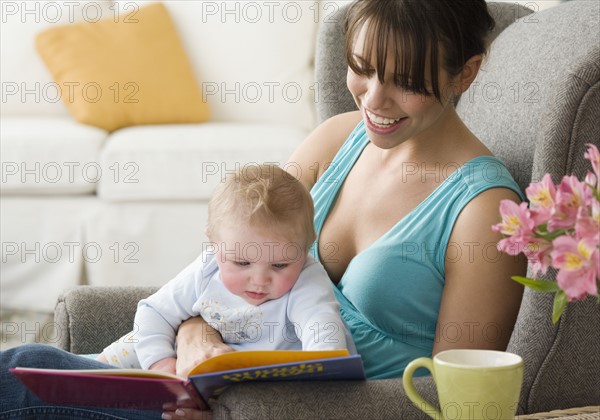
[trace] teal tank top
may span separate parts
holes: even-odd
[[[407,364],[418,357],[431,357],[440,304],[445,280],[445,256],[447,251],[458,257],[470,251],[449,243],[451,232],[459,213],[477,195],[490,188],[501,187],[511,189],[523,199],[522,193],[503,163],[493,156],[478,156],[457,169],[422,202],[370,246],[352,259],[338,285],[334,287],[341,314],[350,330],[358,352],[362,356],[367,377],[371,379],[401,377]],[[363,121],[355,128],[336,155],[332,163],[315,184],[311,191],[315,206],[315,227],[318,240],[326,218],[346,177],[369,141]],[[312,256],[319,259],[316,242],[311,249]]]

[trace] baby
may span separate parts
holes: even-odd
[[[139,302],[135,318],[136,330],[104,349],[98,360],[120,367],[166,370],[174,372],[176,359],[175,340],[178,327],[185,320],[199,315],[221,334],[225,343],[237,350],[314,350],[345,349],[353,345],[339,314],[339,307],[333,292],[333,286],[321,264],[308,255],[308,249],[315,239],[312,198],[305,187],[289,173],[274,165],[247,165],[219,185],[209,203],[207,234],[211,245],[199,258],[152,296]]]

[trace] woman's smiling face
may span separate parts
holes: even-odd
[[[440,70],[438,76],[438,84],[441,97],[439,101],[433,94],[416,93],[401,83],[402,75],[396,74],[397,68],[396,49],[392,47],[394,41],[390,38],[387,43],[385,75],[377,75],[377,48],[364,48],[367,37],[369,22],[366,22],[357,34],[352,50],[353,59],[360,71],[356,72],[349,66],[347,76],[347,85],[362,114],[369,137],[374,144],[383,149],[390,149],[408,140],[437,135],[436,128],[437,124],[443,117],[447,108],[452,106],[451,97],[456,93],[451,79],[446,71]],[[427,79],[430,73],[431,61],[428,56],[425,65],[425,87],[432,93],[431,81]],[[364,51],[371,51],[371,57],[363,57]],[[377,45],[383,45],[375,39],[370,39]]]

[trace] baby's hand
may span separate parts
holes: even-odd
[[[175,375],[176,373],[176,359],[172,357],[168,357],[160,360],[151,365],[149,369],[157,371],[164,372]]]

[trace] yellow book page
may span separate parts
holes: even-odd
[[[209,359],[203,362],[197,366],[190,372],[189,376],[201,374],[248,368],[263,366],[332,358],[347,356],[349,355],[348,350],[344,349],[340,350],[308,351],[281,350],[259,351],[238,351],[222,354]]]

